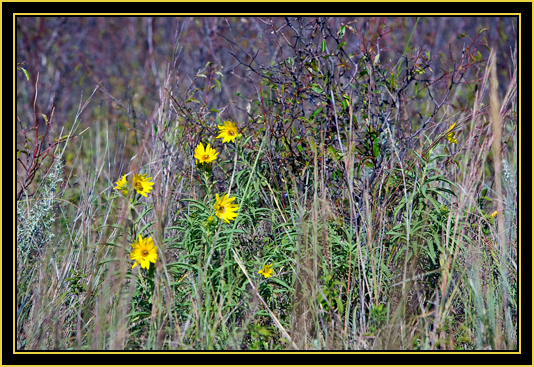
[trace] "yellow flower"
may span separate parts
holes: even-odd
[[[123,175],[116,183],[117,186],[115,187],[114,188],[120,191],[126,196],[128,193],[128,185],[126,177],[126,175]]]
[[[272,277],[273,269],[271,269],[272,265],[270,264],[268,265],[264,265],[262,269],[259,272],[258,270],[258,274],[262,274],[265,278]]]
[[[157,247],[155,246],[151,237],[145,238],[144,240],[140,234],[138,240],[133,242],[132,245],[133,249],[130,254],[130,259],[135,261],[132,267],[133,269],[138,263],[143,268],[149,269],[150,262],[155,263],[157,258]]]
[[[146,178],[147,174],[140,175],[136,174],[134,174],[133,179],[133,186],[137,193],[138,193],[146,197],[147,197],[147,193],[149,193],[152,189],[151,185],[154,185],[154,183],[148,181],[153,177],[150,177]]]
[[[216,203],[213,208],[216,210],[216,214],[218,218],[222,219],[225,223],[230,223],[229,219],[230,220],[235,220],[237,214],[236,212],[239,208],[237,204],[231,204],[236,198],[234,197],[228,198],[227,194],[223,195],[221,199],[216,193]]]
[[[456,144],[458,139],[454,138],[455,132],[452,132],[447,135],[447,137],[448,141],[452,144]],[[451,131],[454,127],[456,123],[454,123],[447,131],[447,132]]]
[[[490,214],[490,217],[494,217],[497,216],[498,212],[496,209],[495,211]]]
[[[194,157],[197,161],[197,163],[209,163],[213,161],[217,158],[218,152],[214,149],[210,147],[210,144],[207,144],[206,148],[204,148],[203,144],[199,143],[195,149],[194,154],[195,152]]]
[[[233,143],[238,134],[237,128],[235,124],[229,121],[225,121],[223,125],[218,125],[218,127],[220,131],[220,134],[215,138],[222,138],[223,142],[223,143],[232,141]]]

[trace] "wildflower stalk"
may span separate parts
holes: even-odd
[[[251,172],[255,172],[256,170],[257,164],[261,155],[262,155],[262,151],[265,143],[267,140],[267,135],[265,135],[261,145],[260,146],[258,150],[254,164],[251,170]],[[250,174],[246,185],[243,191],[243,192],[241,200],[243,203],[248,197],[249,193],[249,189],[252,179],[254,175]],[[233,229],[235,230],[237,227],[237,221],[235,221],[234,224]],[[233,180],[235,172],[235,163],[234,166],[234,171],[232,175],[232,180]],[[236,155],[237,153],[237,143],[236,145]],[[230,188],[229,190],[228,197],[230,194]],[[231,237],[230,236],[229,241],[231,241]],[[239,209],[237,213],[238,214],[239,213]],[[236,159],[237,161],[237,156]],[[231,189],[231,184],[230,187]]]
[[[210,180],[210,172],[208,172],[206,168],[204,168],[202,173],[204,188],[206,193],[206,197],[209,198],[213,197],[212,196],[211,190],[213,185],[213,183],[210,183],[209,178]]]

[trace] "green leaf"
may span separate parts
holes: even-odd
[[[346,45],[346,42],[345,41],[341,42],[337,47],[337,51],[338,50]]]
[[[18,70],[22,70],[22,71],[26,77],[28,82],[29,80],[29,74],[26,69],[23,68],[19,66],[17,68]]]
[[[380,147],[378,142],[376,140],[373,145],[373,155],[376,159],[379,156],[380,152]]]
[[[391,273],[386,264],[382,262],[380,262],[380,266],[382,270],[386,276],[386,278],[390,277],[391,275]]]
[[[405,209],[405,205],[407,200],[406,201],[406,197],[403,197],[400,201],[394,212],[394,217],[397,217],[398,213],[401,209]]]
[[[202,104],[201,102],[196,99],[192,97],[190,97],[184,102],[189,103],[187,102],[192,102],[200,104]]]
[[[118,258],[109,258],[97,263],[98,266],[103,265],[107,263],[114,262],[118,262],[121,260]]]
[[[380,53],[378,53],[375,57],[373,62],[373,66],[374,66],[379,62],[380,58]]]
[[[317,60],[313,59],[309,64],[309,65],[312,69],[313,71],[318,72],[320,71],[319,66],[317,62]]]
[[[274,277],[269,278],[269,280],[270,282],[278,285],[281,286],[290,291],[293,291],[293,288],[291,287],[286,283],[282,280],[278,278]]]
[[[312,86],[312,90],[317,93],[320,94],[322,94],[324,92],[323,89],[322,89],[318,86]]]
[[[344,309],[342,301],[338,298],[335,298],[336,303],[337,305],[337,309],[339,313],[339,314],[343,314],[343,311]]]
[[[320,107],[318,108],[314,111],[310,117],[310,119],[313,119],[322,111],[323,107]]]
[[[342,25],[339,30],[338,33],[340,38],[343,38],[345,34],[346,30],[346,26],[344,25]]]
[[[175,263],[171,263],[167,264],[167,268],[171,269],[172,268],[178,269],[193,270],[200,270],[200,267],[192,264],[181,262],[173,262]]]
[[[322,53],[326,52],[326,40],[323,40],[321,46],[321,52],[324,52]]]
[[[151,314],[151,312],[145,311],[134,311],[129,314],[126,316],[131,318],[138,317],[149,317]]]
[[[415,30],[420,19],[420,17],[418,17],[415,23],[411,33],[409,37],[403,52],[404,55],[406,55],[407,51],[408,51],[411,40],[413,36]],[[400,70],[399,68],[399,72],[400,74]]]
[[[390,77],[390,86],[392,90],[395,89],[396,86],[395,81],[395,77],[393,73],[392,73]]]
[[[329,152],[330,157],[336,161],[338,161],[343,157],[340,151],[337,151],[334,147],[330,145],[327,150],[328,154]]]
[[[457,196],[452,190],[445,188],[436,188],[437,191],[445,192],[455,197],[457,197]]]
[[[439,212],[440,208],[440,204],[433,198],[429,195],[427,194],[427,190],[433,192],[431,191],[435,191],[433,189],[424,185],[421,190],[422,195],[433,204],[433,205]]]

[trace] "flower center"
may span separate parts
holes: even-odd
[[[230,136],[234,136],[235,135],[234,131],[228,131],[228,133]]]
[[[203,160],[207,160],[211,157],[207,154],[203,155]]]
[[[137,181],[135,184],[135,189],[138,190],[143,190],[143,187],[141,181]]]
[[[149,253],[148,250],[147,251],[146,249],[142,251],[142,255],[143,257],[147,257]]]

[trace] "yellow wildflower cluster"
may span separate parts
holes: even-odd
[[[237,204],[231,203],[237,198],[233,197],[228,197],[228,194],[223,195],[221,199],[216,193],[216,201],[214,208],[216,211],[216,216],[221,219],[226,223],[230,223],[230,220],[235,220],[237,213],[236,213],[239,208]],[[196,147],[194,151],[194,157],[197,163],[200,164],[210,163],[217,159],[218,152],[207,144],[206,148],[201,142]],[[220,132],[216,138],[222,139],[223,143],[228,142],[234,142],[235,138],[239,135],[236,125],[230,121],[226,121],[223,125],[217,125]]]
[[[217,158],[218,153],[215,149],[211,148],[209,143],[206,147],[200,142],[196,147],[194,151],[194,157],[197,163],[200,164],[209,163],[213,161]],[[228,142],[234,142],[235,138],[239,135],[236,125],[230,121],[226,121],[223,125],[217,125],[220,132],[216,138],[221,138],[223,143]]]
[[[135,261],[132,267],[133,268],[139,264],[143,268],[149,269],[151,263],[155,263],[157,259],[157,249],[151,237],[143,239],[140,234],[138,238],[132,244],[133,249],[130,254],[130,259]],[[149,182],[153,177],[147,177],[147,174],[134,174],[131,182],[128,182],[127,175],[123,175],[116,183],[115,189],[127,196],[132,189],[142,196],[147,197],[147,195],[152,189],[154,182]],[[215,215],[226,223],[230,223],[230,220],[235,220],[237,216],[238,205],[233,203],[236,197],[229,197],[227,193],[220,197],[216,193],[216,201],[214,208],[216,211]],[[208,164],[216,160],[218,152],[208,144],[205,148],[201,141],[196,147],[194,151],[194,158],[198,164]],[[218,126],[220,133],[216,138],[222,139],[223,143],[228,142],[234,142],[235,138],[239,135],[236,125],[230,121],[226,121],[223,125]],[[212,222],[214,217],[210,217]]]

